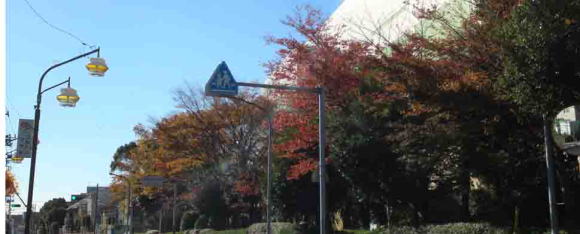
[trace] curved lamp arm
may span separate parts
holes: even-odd
[[[38,108],[40,107],[41,99],[41,95],[46,91],[57,86],[59,86],[58,85],[51,87],[42,91],[42,84],[44,79],[48,72],[58,67],[71,62],[87,56],[96,53],[100,54],[100,47],[96,49],[91,51],[77,56],[75,57],[60,63],[54,65],[48,68],[42,75],[39,82],[38,88],[37,99],[37,103],[36,107]]]

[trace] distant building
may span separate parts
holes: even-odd
[[[9,234],[15,234],[24,233],[24,214],[20,214],[16,215],[11,215],[8,217],[7,224],[8,225],[10,225],[10,228],[13,228]],[[7,230],[8,230],[8,226],[7,225]]]
[[[554,127],[555,133],[566,136],[571,136],[577,139],[580,138],[580,127],[579,123],[580,117],[580,106],[571,106],[558,113],[555,119]]]
[[[64,229],[68,231],[79,232],[91,231],[94,227],[95,217],[98,225],[102,224],[101,216],[102,218],[105,213],[105,224],[109,223],[108,217],[116,217],[116,206],[112,205],[111,193],[108,187],[98,187],[87,187],[87,192],[80,195],[83,198],[71,204],[67,209],[67,214],[65,218],[65,225]],[[95,208],[98,212],[95,215]]]

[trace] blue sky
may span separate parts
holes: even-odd
[[[29,0],[35,9],[49,22],[74,34],[87,43],[101,47],[101,57],[105,58],[110,68],[105,77],[97,78],[89,76],[84,67],[89,59],[81,59],[51,71],[45,79],[45,88],[71,77],[71,86],[77,90],[81,99],[75,108],[63,108],[58,105],[55,98],[60,90],[56,89],[47,92],[43,96],[34,197],[34,203],[39,205],[48,200],[58,197],[70,198],[70,194],[84,192],[87,186],[106,186],[111,180],[108,171],[112,156],[117,147],[135,139],[132,129],[138,123],[148,124],[151,117],[158,118],[176,112],[172,92],[186,83],[202,87],[220,61],[225,60],[238,81],[263,81],[266,75],[262,64],[275,57],[275,46],[265,44],[265,36],[287,36],[292,30],[279,22],[292,12],[297,6],[309,4],[321,10],[328,17],[338,6],[341,0],[252,0],[236,1],[184,0],[160,1],[156,0],[130,1],[107,0],[91,1],[53,0],[49,1]],[[6,107],[11,116],[5,120],[7,133],[16,134],[18,118],[33,119],[36,90],[40,76],[49,66],[90,50],[74,39],[48,26],[35,16],[24,0],[11,0],[6,2],[6,38],[7,42]],[[11,164],[19,183],[19,192],[26,201],[30,163],[28,159],[20,164]]]

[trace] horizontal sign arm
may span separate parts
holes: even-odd
[[[320,92],[320,88],[311,88],[303,87],[289,86],[277,85],[259,84],[253,83],[237,82],[238,86],[255,87],[273,89],[287,90],[302,91],[319,94]]]

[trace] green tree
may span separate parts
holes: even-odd
[[[49,224],[56,223],[59,227],[64,225],[64,221],[66,214],[66,208],[68,207],[67,203],[64,198],[55,198],[47,202],[46,202],[40,210],[40,216],[42,220],[43,218],[44,223]],[[48,229],[49,227],[45,227]]]
[[[580,43],[580,26],[579,21],[580,1],[576,0],[567,1],[549,0],[540,0],[538,1],[526,1],[514,11],[513,15],[498,33],[504,44],[504,71],[499,83],[504,95],[518,104],[522,112],[538,115],[546,113],[553,114],[563,108],[580,102]]]

